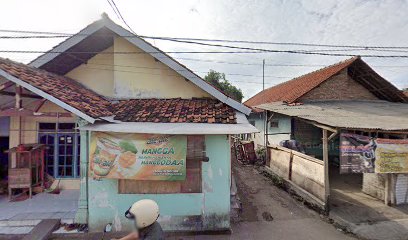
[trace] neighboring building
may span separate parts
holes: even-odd
[[[347,186],[353,185],[353,190],[361,191],[391,204],[408,202],[407,198],[401,197],[408,192],[408,186],[404,174],[353,173],[354,185],[347,175],[339,175],[340,156],[339,149],[341,145],[339,135],[343,133],[353,133],[376,138],[395,139],[406,139],[408,126],[408,97],[401,91],[379,75],[359,57],[349,59],[302,76],[262,91],[244,103],[254,109],[250,116],[249,121],[256,119],[260,124],[254,125],[261,131],[258,138],[262,138],[265,133],[261,127],[264,120],[263,115],[257,112],[268,110],[267,120],[269,127],[272,119],[279,122],[279,126],[276,130],[269,128],[267,132],[269,145],[273,146],[272,150],[268,151],[269,157],[267,164],[275,173],[288,179],[305,190],[311,192],[318,204],[325,205],[330,194],[329,181],[329,163],[330,165],[330,180],[336,188],[338,182],[350,180]],[[302,148],[295,152],[277,146],[280,140],[296,140]],[[329,136],[324,136],[324,131],[333,133]]]
[[[254,139],[258,145],[264,145],[264,114],[262,109],[256,108],[256,106],[266,103],[278,102],[293,103],[301,103],[305,101],[322,100],[383,100],[395,102],[403,102],[406,100],[399,90],[376,73],[363,61],[358,56],[315,71],[293,79],[262,91],[245,101],[244,104],[254,109],[248,118],[250,122],[254,122],[260,133],[256,133]],[[295,119],[289,118],[275,112],[273,116],[268,116],[268,142],[272,144],[278,144],[281,140],[298,139],[303,136],[291,136],[290,133],[292,128],[302,128],[302,123]],[[363,69],[370,72],[375,83],[372,83],[364,78],[361,73],[353,75],[356,68]],[[320,141],[320,139],[311,139],[310,145]],[[313,135],[312,130],[308,130],[309,135]],[[276,128],[277,124],[280,127]]]
[[[21,144],[42,143],[47,145],[45,160],[46,172],[60,181],[60,189],[80,189],[79,207],[75,221],[88,224],[90,231],[103,231],[105,224],[112,223],[116,231],[130,230],[133,223],[125,219],[124,213],[133,202],[145,198],[155,199],[160,207],[160,222],[166,230],[182,231],[187,230],[200,231],[229,229],[231,165],[230,160],[230,135],[257,132],[255,128],[247,122],[246,116],[251,112],[249,108],[223,94],[184,66],[147,42],[104,17],[88,26],[27,65],[0,58],[0,111],[2,131],[1,136],[7,137],[10,148]],[[134,173],[126,168],[140,159],[122,158],[126,162],[119,166],[123,152],[115,158],[112,148],[106,148],[100,136],[119,141],[120,149],[132,157],[150,153],[144,149],[134,149],[133,140],[156,146],[174,141],[176,152],[179,146],[181,154],[176,163],[181,166],[180,177],[174,174],[175,181],[166,180],[156,181],[161,175],[172,174],[165,169],[153,177],[157,170],[147,167],[147,175],[138,176],[137,180],[128,180]],[[161,148],[160,153],[180,154]],[[3,127],[10,122],[9,131],[3,133]],[[102,161],[109,166],[107,174],[103,168]],[[109,171],[118,172],[114,177]],[[122,145],[121,140],[129,142]]]

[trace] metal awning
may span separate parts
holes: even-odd
[[[383,101],[345,100],[325,100],[323,101],[311,101],[298,105],[291,106],[281,102],[269,103],[256,106],[258,108],[306,120],[320,124],[336,128],[358,129],[392,131],[408,131],[408,104],[404,103],[398,103]]]
[[[163,134],[181,134],[192,135],[196,134],[203,135],[232,134],[243,134],[260,132],[259,130],[249,123],[245,115],[237,112],[237,124],[226,124],[204,123],[163,123],[141,122],[124,122],[116,121],[108,123],[99,123],[89,124],[80,128],[80,130],[96,131],[111,132],[134,133]],[[105,118],[109,121],[112,121],[112,119]]]

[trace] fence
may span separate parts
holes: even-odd
[[[323,161],[304,154],[290,149],[275,145],[273,145],[268,147],[268,158],[266,168],[274,174],[282,178],[291,184],[297,192],[310,198],[316,203],[323,207],[325,206],[325,188],[324,163]]]

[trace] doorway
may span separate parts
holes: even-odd
[[[8,161],[8,154],[4,152],[9,149],[9,137],[7,136],[1,136],[0,139],[0,178],[1,180],[6,178],[7,177]]]

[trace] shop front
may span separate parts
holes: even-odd
[[[262,104],[260,108],[273,112],[286,115],[292,119],[292,141],[297,144],[293,146],[273,146],[269,153],[270,167],[274,172],[283,176],[299,187],[313,200],[324,209],[339,212],[345,215],[360,212],[364,216],[363,212],[373,212],[376,216],[375,209],[383,208],[383,213],[395,211],[390,206],[397,207],[405,205],[400,212],[405,215],[408,198],[408,183],[407,179],[408,167],[408,124],[407,120],[408,108],[406,104],[383,101],[353,101],[334,100],[330,101],[310,101],[297,106],[289,106],[283,103]]]
[[[154,199],[160,207],[160,214],[159,221],[165,230],[182,231],[190,230],[199,231],[229,229],[230,193],[231,170],[230,165],[230,144],[228,135],[175,135],[99,132],[90,131],[88,187],[89,205],[89,217],[88,224],[91,231],[101,231],[106,224],[112,223],[116,231],[131,230],[133,226],[131,222],[125,218],[124,213],[133,202],[142,199]]]
[[[133,202],[142,199],[154,199],[160,207],[160,216],[158,220],[166,231],[206,231],[229,230],[230,224],[231,145],[229,136],[243,132],[248,133],[256,131],[246,120],[245,116],[237,113],[237,124],[169,123],[117,123],[91,124],[80,127],[82,136],[87,138],[89,145],[85,150],[89,153],[88,163],[85,158],[81,169],[88,172],[82,180],[81,191],[86,189],[87,194],[81,196],[88,204],[88,224],[90,231],[101,231],[107,223],[112,223],[116,231],[130,230],[133,226],[131,222],[125,218],[124,213]]]

